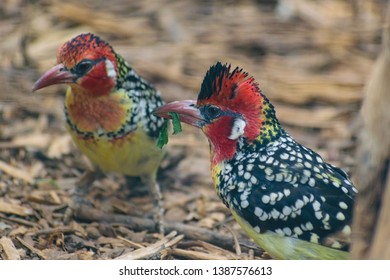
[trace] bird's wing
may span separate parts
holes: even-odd
[[[235,180],[237,185],[242,187],[236,187],[234,192],[230,192],[228,202],[229,206],[235,210],[240,216],[251,224],[256,231],[263,232],[271,231],[284,236],[290,236],[309,241],[335,247],[344,248],[347,242],[346,238],[336,238],[335,234],[344,230],[348,236],[350,229],[346,228],[351,220],[354,194],[353,187],[344,173],[332,170],[332,166],[324,163],[321,168],[317,168],[319,172],[313,171],[313,161],[310,170],[303,164],[291,164],[287,167],[282,164],[269,170],[262,164],[254,164],[250,174],[250,178],[241,177]]]

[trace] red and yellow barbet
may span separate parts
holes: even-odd
[[[150,187],[154,196],[155,210],[160,221],[162,220],[161,195],[156,179],[156,174],[163,156],[163,151],[156,146],[156,142],[164,123],[163,119],[152,114],[153,109],[164,104],[159,93],[153,86],[138,75],[120,55],[116,53],[109,44],[91,33],[78,35],[59,48],[57,56],[57,65],[46,72],[34,85],[33,91],[55,84],[69,84],[66,94],[65,107],[66,126],[76,145],[94,164],[104,172],[112,171],[130,176],[141,176]],[[160,222],[160,231],[162,231],[162,223]]]
[[[322,157],[310,149],[296,142],[280,125],[273,106],[259,88],[253,77],[249,77],[242,69],[235,68],[232,72],[230,66],[217,63],[206,74],[200,89],[197,101],[189,100],[172,102],[154,111],[159,116],[170,118],[169,112],[178,113],[181,121],[200,128],[210,141],[211,169],[214,186],[219,196],[248,235],[274,258],[279,259],[345,259],[349,257],[348,250],[350,240],[352,212],[356,190],[345,172],[338,168],[325,162]]]

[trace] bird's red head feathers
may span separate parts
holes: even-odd
[[[85,33],[77,36],[63,44],[58,50],[57,55],[57,63],[62,63],[69,69],[71,69],[81,61],[85,59],[96,60],[104,58],[104,57],[108,59],[112,62],[116,62],[115,55],[111,46],[106,42],[101,39],[97,36],[91,33]]]
[[[262,105],[265,97],[261,93],[259,88],[253,77],[249,77],[248,73],[237,67],[231,73],[231,65],[222,65],[220,62],[211,67],[204,77],[198,97],[197,106],[200,107],[214,105],[221,109],[222,111],[240,115],[245,122],[244,136],[249,140],[253,140],[260,134]],[[232,123],[226,123],[224,126],[218,125],[218,127],[212,128],[216,133],[225,126],[230,127],[229,134],[231,130]],[[224,121],[219,119],[219,122]],[[231,116],[229,113],[227,117]]]
[[[111,90],[115,87],[118,76],[117,56],[112,48],[109,44],[98,37],[90,33],[86,33],[77,36],[67,42],[59,48],[57,55],[57,65],[45,73],[35,84],[33,90],[35,90],[55,84],[68,83],[73,87],[74,92],[79,92],[94,96],[99,96],[109,94]]]
[[[273,123],[278,124],[273,107],[265,96],[261,92],[253,77],[248,76],[242,69],[236,68],[232,71],[230,65],[223,65],[219,62],[211,67],[206,74],[201,86],[197,101],[192,100],[173,102],[157,109],[156,114],[163,117],[169,117],[168,112],[176,112],[179,114],[181,121],[200,127],[209,139],[212,145],[213,159],[214,163],[231,158],[236,151],[238,141],[242,136],[249,143],[259,139],[265,130],[267,125]]]

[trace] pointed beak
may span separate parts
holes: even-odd
[[[72,83],[76,81],[77,77],[68,70],[67,70],[63,64],[58,64],[49,70],[45,73],[37,80],[32,89],[32,91],[35,91],[39,89],[44,88],[51,85],[68,83]]]
[[[173,112],[179,114],[180,121],[191,125],[197,127],[202,127],[205,123],[204,119],[202,116],[198,107],[196,107],[196,100],[184,100],[182,101],[175,101],[167,104],[156,109],[153,113],[158,116],[169,119],[173,118],[167,113]]]

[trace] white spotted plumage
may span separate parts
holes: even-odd
[[[356,192],[345,173],[331,165],[327,164],[319,155],[295,142],[285,131],[282,137],[263,147],[243,142],[238,143],[241,148],[231,160],[224,162],[219,178],[218,192],[226,205],[245,218],[256,230],[262,233],[271,231],[284,236],[291,236],[311,242],[344,250],[348,249],[348,242],[344,240],[327,244],[329,236],[344,229],[343,235],[348,235],[348,224],[351,220],[353,199]],[[229,187],[224,186],[228,180]]]

